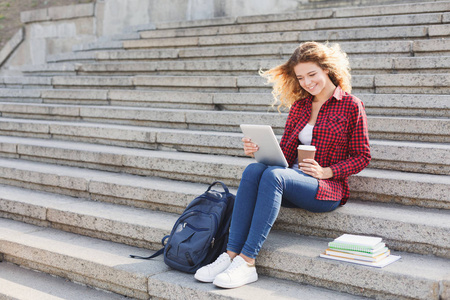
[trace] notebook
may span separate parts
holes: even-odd
[[[381,268],[386,266],[400,259],[401,257],[402,256],[390,255],[380,261],[376,262],[371,262],[358,260],[354,259],[339,257],[328,255],[324,253],[319,255],[321,256],[319,257],[330,259],[358,264],[368,266],[376,267]]]
[[[382,240],[382,238],[378,237],[365,236],[348,234],[344,234],[334,240],[334,242],[357,245],[367,247],[373,247],[380,243]]]
[[[380,261],[390,255],[390,251],[386,247],[387,250],[375,256],[369,256],[363,255],[359,253],[357,254],[353,254],[346,252],[339,251],[331,249],[326,249],[326,250],[325,254],[328,255],[340,257],[344,258],[355,259],[363,261],[376,262]]]
[[[346,250],[363,252],[370,253],[374,253],[378,251],[386,245],[381,242],[383,238],[375,237],[363,236],[357,235],[345,234],[328,243],[329,248],[337,250]]]
[[[334,249],[330,248],[326,250],[328,250],[337,251],[345,253],[354,254],[362,256],[370,257],[374,257],[381,254],[386,252],[390,250],[386,247],[383,247],[378,250],[370,251],[365,252],[348,250],[342,249]],[[327,254],[329,254],[328,251]]]

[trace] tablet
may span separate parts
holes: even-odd
[[[257,125],[241,124],[240,126],[243,133],[245,137],[250,138],[252,142],[258,145],[259,149],[254,155],[257,162],[272,166],[288,167],[288,164],[280,147],[277,139],[270,125]]]

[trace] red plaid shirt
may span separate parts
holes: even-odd
[[[316,148],[315,159],[322,168],[329,167],[333,170],[333,177],[329,179],[319,180],[319,188],[315,199],[324,200],[341,201],[341,205],[346,204],[349,194],[348,177],[361,171],[369,164],[371,158],[368,135],[367,120],[363,103],[356,97],[343,91],[340,87],[337,87],[332,97],[323,104],[319,112],[313,131],[312,143]],[[297,157],[297,148],[299,144],[299,133],[305,126],[310,119],[313,96],[297,101],[291,107],[286,123],[285,130],[280,145],[290,166],[292,166]]]

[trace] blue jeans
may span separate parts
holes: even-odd
[[[318,189],[318,180],[298,170],[287,168],[273,166],[269,166],[259,163],[251,163],[244,171],[237,193],[233,211],[227,250],[237,253],[241,253],[251,258],[256,258],[274,223],[278,215],[281,206],[302,208],[312,212],[329,212],[339,207],[340,201],[324,201],[315,199]]]

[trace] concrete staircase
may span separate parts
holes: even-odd
[[[22,68],[24,76],[0,78],[0,252],[7,268],[16,268],[11,263],[132,298],[209,299],[365,299],[450,299],[450,121],[450,1],[350,8],[326,8],[279,15],[255,16],[147,25],[115,37],[76,47],[73,52],[50,57],[46,65]],[[147,254],[160,248],[160,239],[168,233],[185,206],[214,180],[219,179],[236,189],[243,169],[254,160],[243,156],[239,123],[271,124],[279,136],[282,132],[287,114],[270,109],[270,89],[257,74],[258,68],[266,69],[285,61],[299,42],[309,40],[339,42],[350,56],[355,94],[366,103],[373,159],[368,169],[350,178],[351,198],[348,204],[329,214],[314,214],[298,209],[283,209],[257,261],[261,278],[257,283],[234,290],[222,290],[195,281],[191,275],[170,270],[160,258],[150,261],[132,260],[127,254]],[[318,257],[329,241],[343,233],[374,235],[382,237],[394,253],[403,256],[400,261],[381,269],[330,261]],[[16,299],[0,288],[0,297]]]

